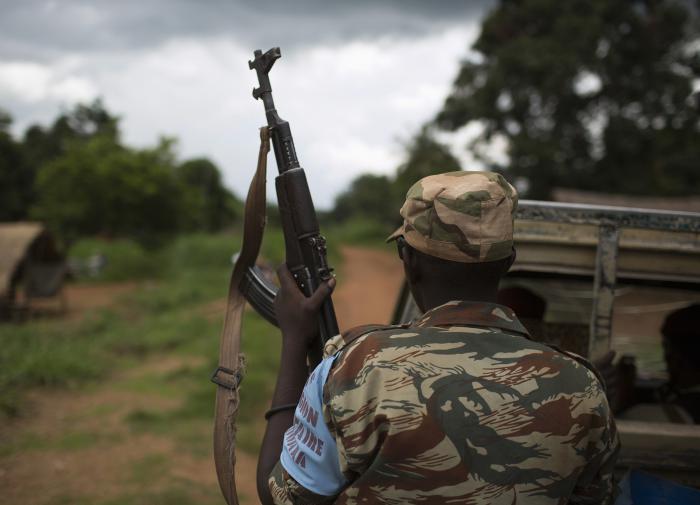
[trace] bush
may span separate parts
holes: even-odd
[[[328,227],[327,232],[328,240],[334,244],[353,244],[369,246],[380,246],[384,244],[387,236],[395,230],[383,222],[366,218],[358,218],[356,217],[338,225]]]
[[[74,265],[77,278],[81,280],[120,281],[160,277],[164,272],[163,252],[156,250],[146,249],[138,243],[128,239],[110,240],[93,239],[81,239],[70,248],[69,253],[70,262]],[[105,263],[103,268],[98,271],[91,271],[89,264],[99,256],[104,257]]]
[[[120,145],[113,138],[96,137],[85,142],[73,142],[63,155],[49,162],[40,170],[36,182],[38,201],[33,212],[35,217],[46,222],[49,227],[70,242],[78,237],[97,234],[114,237],[129,237],[151,244],[180,230],[190,210],[186,206],[186,187],[176,178],[171,141],[164,140],[154,149],[134,150]]]

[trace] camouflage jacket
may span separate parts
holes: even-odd
[[[608,504],[614,500],[613,468],[619,448],[615,426],[602,386],[591,365],[579,357],[530,340],[525,329],[509,308],[488,303],[450,302],[432,310],[410,325],[336,337],[326,344],[325,354],[338,356],[323,388],[323,417],[336,442],[340,468],[348,483],[337,496],[320,496],[302,487],[278,464],[269,480],[276,503],[400,503],[529,504]]]

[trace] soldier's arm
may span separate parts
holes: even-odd
[[[280,282],[280,289],[275,300],[275,310],[282,335],[282,358],[271,406],[273,411],[276,407],[293,405],[298,402],[308,376],[306,358],[309,344],[318,334],[317,313],[322,303],[331,293],[335,285],[334,278],[322,284],[311,297],[305,297],[300,291],[286,266],[282,265],[278,271]],[[261,447],[257,470],[257,487],[260,500],[264,505],[272,504],[273,500],[268,485],[268,479],[280,457],[284,435],[292,424],[294,417],[294,408],[287,408],[270,415]]]
[[[614,504],[618,491],[614,476],[614,469],[620,449],[620,444],[613,416],[607,402],[603,396],[601,400],[600,414],[605,419],[602,428],[589,443],[595,444],[595,450],[579,479],[569,503],[579,505],[591,505],[598,504],[605,505]]]
[[[276,413],[269,418],[261,446],[257,469],[257,489],[260,500],[263,505],[271,505],[273,501],[268,485],[268,478],[274,466],[278,463],[280,455],[284,433],[292,424],[294,413],[294,409],[286,409]],[[273,394],[272,407],[297,403],[307,377],[306,356],[306,350],[287,349],[283,346],[281,363],[274,395]]]
[[[329,356],[319,364],[309,377],[300,398],[299,405],[295,411],[293,424],[285,434],[279,460],[273,469],[268,482],[272,498],[276,504],[312,504],[332,502],[340,491],[346,484],[347,480],[341,472],[336,441],[326,422],[326,409],[323,397],[325,383],[335,358]]]

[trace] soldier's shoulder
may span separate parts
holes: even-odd
[[[604,389],[605,382],[600,372],[591,361],[576,353],[571,351],[565,350],[553,344],[545,344],[549,347],[560,353],[578,365],[586,369],[600,384]]]
[[[324,356],[327,357],[340,354],[341,350],[345,353],[359,344],[367,337],[371,335],[375,337],[382,336],[386,337],[393,334],[402,333],[411,331],[415,334],[414,330],[409,328],[408,324],[399,325],[379,324],[367,324],[348,329],[328,340],[324,346]]]

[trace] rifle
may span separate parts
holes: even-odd
[[[263,102],[279,174],[276,178],[275,184],[285,244],[286,263],[300,289],[308,298],[320,284],[331,277],[333,269],[328,265],[326,241],[321,234],[304,170],[299,163],[289,123],[280,117],[275,107],[269,77],[269,73],[276,60],[281,57],[280,47],[275,47],[264,53],[260,50],[254,51],[254,59],[248,62],[250,69],[256,71],[259,87],[253,90],[253,97]],[[273,305],[276,287],[268,281],[257,267],[251,267],[247,271],[240,288],[249,303],[267,320],[276,325]],[[319,330],[321,342],[325,342],[339,333],[338,326],[332,301],[329,297],[322,305],[319,316]],[[321,355],[321,345],[313,345],[309,355],[310,366],[319,362]]]
[[[316,215],[304,171],[298,161],[289,123],[280,118],[275,108],[268,74],[274,63],[281,55],[279,48],[273,48],[263,54],[259,49],[254,52],[254,60],[249,61],[249,68],[256,70],[260,87],[253,89],[253,96],[264,103],[268,126],[260,130],[261,142],[256,172],[251,183],[246,202],[242,248],[230,278],[227,305],[220,341],[219,362],[210,379],[217,385],[214,421],[214,458],[217,475],[222,492],[229,505],[238,505],[235,478],[236,421],[239,404],[239,388],[245,372],[245,361],[240,352],[241,326],[246,300],[267,320],[277,325],[274,309],[274,300],[277,289],[255,265],[265,225],[265,182],[269,141],[271,137],[279,172],[275,183],[285,243],[286,263],[301,290],[308,298],[323,281],[330,279],[333,270],[327,262],[326,241],[320,233]],[[308,364],[312,369],[322,359],[322,343],[339,333],[334,307],[329,296],[322,305],[319,316],[319,341],[313,342],[308,353]]]

